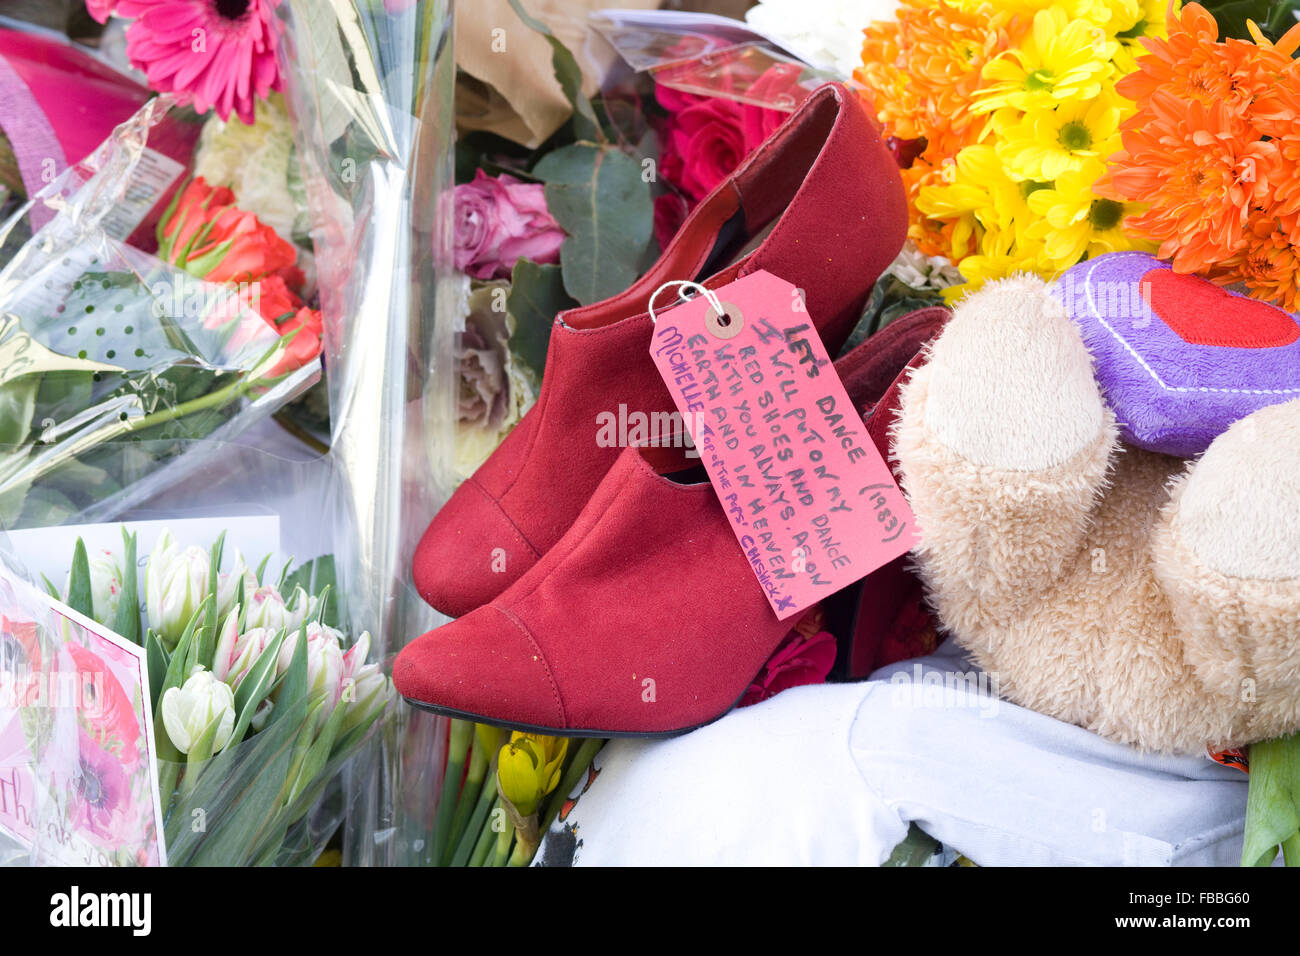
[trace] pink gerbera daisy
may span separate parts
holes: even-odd
[[[186,95],[200,113],[213,108],[224,121],[233,110],[246,124],[253,124],[255,99],[281,87],[275,48],[281,27],[273,12],[281,0],[118,0],[114,9],[119,16],[135,18],[127,31],[127,53],[132,63],[145,72],[151,88]]]

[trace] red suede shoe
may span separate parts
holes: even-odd
[[[664,736],[685,732],[716,719],[732,708],[792,626],[775,618],[709,483],[670,474],[687,463],[680,450],[661,448],[626,448],[568,532],[527,574],[491,603],[410,643],[398,656],[392,675],[397,688],[411,704],[440,713],[524,730],[570,736]],[[898,381],[904,369],[943,324],[943,309],[904,317],[837,363],[858,407],[870,406],[867,429],[883,452],[888,438],[873,422],[893,414]]]
[[[807,306],[832,356],[855,325],[874,282],[902,247],[907,223],[906,202],[897,166],[858,97],[837,83],[820,88],[760,147],[698,206],[653,268],[625,292],[605,302],[560,313],[553,327],[539,400],[487,462],[455,492],[424,533],[414,556],[414,581],[423,598],[443,613],[457,617],[489,602],[527,572],[568,530],[622,450],[614,443],[598,444],[598,414],[672,412],[675,407],[648,354],[653,325],[647,310],[651,294],[666,281],[690,279],[715,288],[763,268],[803,289]],[[752,253],[732,262],[750,240],[775,221],[775,227]]]

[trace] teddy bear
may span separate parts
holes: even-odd
[[[1145,750],[1172,753],[1216,751],[1300,730],[1300,398],[1263,406],[1228,426],[1194,459],[1159,453],[1126,441],[1094,374],[1093,356],[1061,297],[1038,278],[1018,276],[989,283],[966,297],[902,390],[900,414],[893,431],[892,455],[919,528],[914,560],[939,623],[997,683],[999,693],[1013,702]]]

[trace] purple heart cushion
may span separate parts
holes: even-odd
[[[1300,397],[1300,323],[1294,315],[1257,300],[1227,291],[1200,277],[1174,273],[1170,266],[1142,252],[1109,253],[1077,264],[1063,275],[1053,289],[1075,322],[1093,358],[1097,381],[1126,441],[1149,450],[1184,457],[1198,455],[1232,423],[1260,408]]]

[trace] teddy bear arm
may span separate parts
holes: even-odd
[[[991,283],[965,300],[931,350],[929,362],[917,370],[905,386],[893,449],[919,528],[918,561],[947,624],[961,633],[967,608],[973,622],[1013,616],[1026,601],[1035,600],[1078,558],[1117,443],[1114,419],[1103,404],[1092,373],[1091,360],[1075,327],[1041,281],[1024,278]]]

